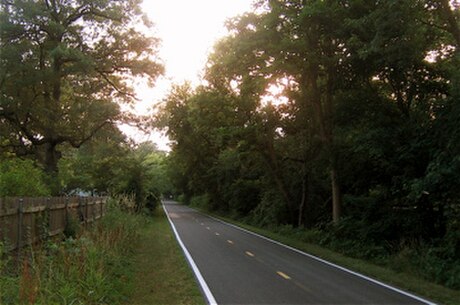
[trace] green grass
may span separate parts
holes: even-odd
[[[133,280],[132,276],[133,252],[138,243],[141,229],[146,221],[145,216],[130,214],[123,211],[116,201],[112,200],[107,214],[90,229],[86,231],[82,230],[76,238],[69,238],[61,242],[49,240],[41,245],[33,248],[23,249],[23,256],[18,260],[7,254],[0,255],[0,304],[44,304],[48,305],[59,304],[120,304],[133,289],[131,284]]]
[[[450,289],[424,280],[409,274],[396,272],[387,268],[382,267],[360,259],[351,258],[317,245],[301,241],[295,236],[288,233],[282,234],[245,224],[223,216],[212,214],[214,216],[228,222],[295,248],[346,268],[386,283],[403,290],[425,298],[439,304],[452,305],[460,305],[460,291]]]
[[[178,244],[174,236],[168,221],[161,207],[155,211],[153,218],[143,230],[141,234],[141,241],[136,251],[134,267],[135,272],[133,285],[135,288],[129,300],[126,304],[159,304],[184,305],[205,304],[205,302],[192,273]]]
[[[62,242],[50,241],[30,251],[19,261],[4,253],[2,244],[0,242],[0,305],[21,304],[59,305],[63,304],[82,305],[100,304],[183,305],[206,304],[192,273],[173,234],[168,221],[162,209],[158,208],[153,216],[139,215],[125,212],[115,200],[113,203],[105,217],[90,230],[80,232],[76,238],[69,238]]]

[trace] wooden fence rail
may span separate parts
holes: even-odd
[[[106,207],[107,197],[57,197],[45,198],[0,198],[0,242],[3,242],[8,252],[37,242],[42,239],[58,235],[64,232],[72,223],[76,224],[80,223],[85,226],[95,221],[103,216],[106,211]]]

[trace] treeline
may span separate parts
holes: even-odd
[[[128,141],[118,128],[122,123],[146,128],[150,124],[148,117],[133,116],[129,111],[121,111],[134,103],[136,98],[133,84],[141,78],[152,84],[164,69],[157,58],[158,39],[147,34],[150,23],[141,12],[140,0],[128,1],[100,0],[96,1],[76,0],[63,1],[1,0],[0,5],[0,196],[40,196],[89,193],[106,194],[125,194],[134,196],[139,207],[158,198],[161,192],[164,179],[157,176],[162,174],[164,154],[149,144],[137,145]]]
[[[175,87],[166,99],[159,117],[159,125],[165,127],[173,144],[169,162],[173,180],[185,202],[220,211],[263,226],[313,229],[319,235],[316,241],[356,256],[382,259],[392,256],[405,256],[423,276],[453,288],[460,288],[460,202],[458,194],[460,187],[460,74],[459,55],[460,35],[458,3],[446,0],[374,1],[316,1],[262,0],[256,2],[254,11],[228,21],[229,35],[216,44],[206,66],[205,85],[195,88],[185,85]]]
[[[131,143],[119,130],[113,129],[106,132],[102,131],[90,141],[77,150],[65,146],[61,147],[62,156],[58,163],[56,176],[46,173],[41,164],[32,158],[20,158],[11,154],[0,155],[0,197],[11,197],[15,196],[36,197],[57,195],[62,196],[71,196],[80,195],[84,196],[97,195],[129,196],[136,204],[136,209],[141,210],[145,208],[152,209],[158,204],[162,194],[169,194],[171,188],[167,176],[166,153],[157,149],[155,145],[149,142],[138,144]],[[59,187],[59,192],[55,193],[55,187]]]

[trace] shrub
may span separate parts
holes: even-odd
[[[0,304],[18,304],[19,286],[19,278],[11,275],[12,271],[12,266],[10,257],[7,256],[6,250],[3,243],[0,241],[0,294]]]
[[[195,196],[191,198],[190,203],[191,206],[206,210],[210,208],[210,200],[208,194],[204,194],[206,195]]]
[[[50,195],[50,190],[45,182],[46,178],[42,170],[36,166],[34,162],[30,160],[12,159],[3,160],[0,164],[0,197],[4,197],[9,196],[14,197],[20,196],[31,197],[46,196]]]
[[[254,224],[259,225],[263,227],[272,228],[277,226],[281,224],[283,219],[289,219],[285,216],[289,213],[288,212],[279,193],[276,189],[268,189],[263,192],[260,204],[258,204],[256,208],[251,211],[251,220]]]

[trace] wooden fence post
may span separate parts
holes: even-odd
[[[100,218],[104,217],[103,216],[103,213],[104,199],[102,198],[100,198]]]
[[[68,229],[69,223],[69,217],[68,213],[69,203],[69,197],[66,197],[65,200],[65,214],[64,227],[64,231],[65,231],[67,227]]]
[[[84,219],[82,208],[82,198],[80,195],[78,198],[78,221],[80,221],[80,225],[81,223]]]
[[[45,220],[43,231],[43,237],[42,235],[43,240],[47,240],[50,238],[51,234],[51,213],[53,213],[52,209],[51,208],[51,198],[47,196],[46,203],[44,218],[44,222]]]
[[[85,228],[89,227],[88,226],[88,201],[87,197],[84,197],[84,214],[85,224]]]
[[[18,259],[20,258],[20,254],[22,246],[23,225],[23,198],[20,198],[18,204],[18,220],[17,235],[16,248],[17,246]]]
[[[69,202],[70,200],[68,196],[65,199],[65,213],[64,228],[63,230],[64,234],[67,234],[67,227],[68,229],[70,225],[69,206]]]

